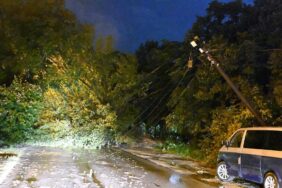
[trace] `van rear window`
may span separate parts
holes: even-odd
[[[245,139],[244,148],[260,149],[273,150],[282,151],[282,131],[264,131],[262,130],[254,131],[250,130],[252,131],[247,131],[247,133]]]
[[[282,151],[282,131],[268,131],[269,133],[269,138],[265,149],[276,150],[278,151]]]

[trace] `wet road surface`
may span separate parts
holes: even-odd
[[[122,151],[109,149],[107,150],[70,150],[58,148],[42,147],[36,147],[30,146],[20,149],[22,154],[17,157],[12,157],[6,160],[0,160],[0,188],[87,188],[98,188],[102,187],[111,188],[128,188],[133,187],[140,188],[144,187],[153,188],[161,187],[168,188],[172,187],[179,188],[189,187],[194,188],[205,188],[216,187],[202,182],[190,177],[179,177],[168,170],[154,165],[130,155]]]

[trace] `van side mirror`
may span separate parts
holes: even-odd
[[[230,143],[227,139],[226,141],[222,141],[222,145],[227,146],[225,147],[229,147]]]

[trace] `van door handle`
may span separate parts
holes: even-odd
[[[242,156],[238,157],[238,165],[241,165],[241,157]]]

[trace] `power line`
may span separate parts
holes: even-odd
[[[147,79],[148,79],[148,77],[154,73],[156,73],[159,69],[160,71],[160,68],[166,65],[168,65],[168,63],[163,63],[163,64],[159,66],[152,71],[146,74],[146,78],[142,80],[144,81],[143,82]],[[144,99],[148,97],[156,94],[162,90],[166,89],[167,88],[162,88],[160,89],[153,92],[155,93],[152,93],[146,96],[142,97],[140,97]],[[173,67],[172,65],[169,69],[166,70],[166,74],[167,73],[174,68],[177,70],[179,67],[178,65],[176,68],[175,63]],[[122,105],[120,106],[123,106],[129,101],[124,101]],[[166,87],[168,85],[167,83]]]
[[[157,102],[158,99],[157,99],[155,100],[153,101],[155,102],[153,102],[144,110],[140,113],[139,114],[136,118],[134,118],[133,122],[134,122],[139,118],[152,107],[155,103],[156,102]],[[167,88],[173,80],[170,80],[165,86],[165,88],[163,89],[162,90],[166,89],[167,89]],[[176,66],[172,66],[170,69],[174,68]],[[178,68],[177,66],[176,68]]]
[[[149,95],[142,97],[140,98],[146,98],[156,94],[165,89],[166,88],[163,88],[156,90],[149,94]],[[177,69],[176,68],[176,72],[172,73],[175,74],[177,73],[182,70],[180,69],[181,70]],[[171,68],[165,71],[167,72],[165,73],[169,72],[169,71]],[[180,67],[175,67],[178,68]]]
[[[252,51],[259,52],[269,52],[278,51],[282,51],[282,48],[272,48],[268,49],[256,49]],[[207,51],[211,52],[215,52],[224,51],[227,49],[219,49],[215,48],[217,49],[210,49]]]
[[[172,105],[171,109],[174,109],[177,105],[181,99],[181,98],[190,86],[190,85],[194,79],[194,78],[193,76],[191,80],[190,78],[190,80],[179,96],[177,101]],[[157,117],[161,114],[160,112],[164,113],[161,111],[159,112],[158,112],[154,119],[153,119],[151,123],[153,124],[157,122],[158,121]]]
[[[143,115],[159,100],[157,99],[156,99],[144,110],[136,116],[132,122],[135,123],[135,121],[139,119]],[[153,73],[157,72],[162,67],[165,65],[168,65],[165,63],[159,66],[149,73],[147,74],[151,75]],[[172,91],[176,88],[178,87],[185,77],[188,72],[188,70],[186,70],[185,74],[183,76],[179,81],[174,89],[170,90]],[[178,62],[177,62],[173,65],[175,66],[170,67],[166,72],[168,72],[174,68],[178,69],[182,66],[177,66],[176,68],[175,64],[176,66]],[[157,105],[158,106],[165,97],[166,97],[167,93],[165,93],[161,98],[161,99],[158,103],[153,109],[154,111]],[[167,89],[169,86],[172,81],[173,83],[173,80],[170,80],[165,86],[165,88],[161,89],[162,90]],[[134,131],[134,129],[130,129],[123,133],[123,135],[130,133],[132,131]],[[181,62],[180,65],[185,63]],[[157,91],[154,92],[158,92],[160,91],[160,90]],[[178,70],[179,71],[182,69]],[[157,93],[153,93],[155,94]],[[185,64],[186,66],[186,63]],[[151,112],[152,114],[152,111]]]
[[[156,100],[153,100],[155,101],[151,103],[145,110],[140,113],[139,114],[132,122],[134,123],[137,119],[138,121],[138,118],[142,117],[143,113],[144,115],[146,111],[147,112],[158,100],[157,98]],[[180,78],[180,80],[175,88],[170,91],[172,91],[177,87],[178,87],[181,82],[184,78],[188,71],[189,70],[187,70],[182,78],[181,80]],[[124,135],[128,134],[133,131],[134,131],[134,129],[131,129],[127,130],[127,131],[122,134]],[[174,81],[173,80],[169,80],[171,81],[166,84],[164,89],[168,89],[166,88],[171,84],[169,83]],[[161,99],[165,97],[166,97],[167,93],[165,93],[161,98]],[[158,102],[157,106],[159,105],[161,101],[159,101],[159,104]],[[154,110],[156,106],[152,109]],[[149,115],[145,116],[147,118],[148,116]]]
[[[158,99],[154,100],[154,102],[153,102],[143,111],[135,118],[133,122],[134,122],[139,118],[152,107],[155,103],[156,102],[157,102]],[[171,81],[172,83],[172,80],[165,85],[165,89],[167,89],[170,84]]]
[[[169,95],[170,95],[170,93],[176,89],[184,79],[188,72],[188,69],[187,69],[182,77],[178,82],[176,86],[177,87],[175,87],[171,90],[170,91],[170,92],[165,93],[161,98],[157,104],[157,106],[156,104],[152,110],[151,110],[149,114],[146,115],[144,119],[146,120],[155,110],[161,103],[165,98],[166,97]]]

